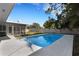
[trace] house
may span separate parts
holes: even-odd
[[[13,3],[2,3],[0,4],[0,38],[2,37],[3,38],[4,36],[6,36],[6,21],[14,5]],[[2,40],[0,39],[0,40]]]
[[[6,22],[6,33],[9,34],[16,36],[18,36],[25,35],[26,25],[27,24],[16,23]]]

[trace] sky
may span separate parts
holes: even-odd
[[[31,25],[33,23],[39,23],[41,27],[42,25],[43,27],[44,22],[49,19],[47,18],[50,16],[54,18],[55,18],[57,17],[53,14],[46,14],[45,11],[49,6],[48,4],[40,3],[18,3],[16,4],[15,4],[8,18],[7,22],[13,22],[17,23],[17,22]]]

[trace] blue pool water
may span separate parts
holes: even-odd
[[[39,35],[28,37],[25,39],[24,40],[28,42],[30,42],[30,44],[33,44],[41,47],[45,47],[48,46],[63,36],[62,34],[42,34],[44,35]]]

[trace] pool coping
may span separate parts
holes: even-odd
[[[26,36],[21,39],[25,38],[28,38],[29,37],[41,35],[50,34],[63,34],[61,33],[44,33],[42,34],[37,34],[29,36]]]

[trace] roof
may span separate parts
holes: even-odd
[[[7,22],[5,23],[8,24],[12,24],[21,25],[25,25],[26,26],[28,24],[19,23]]]

